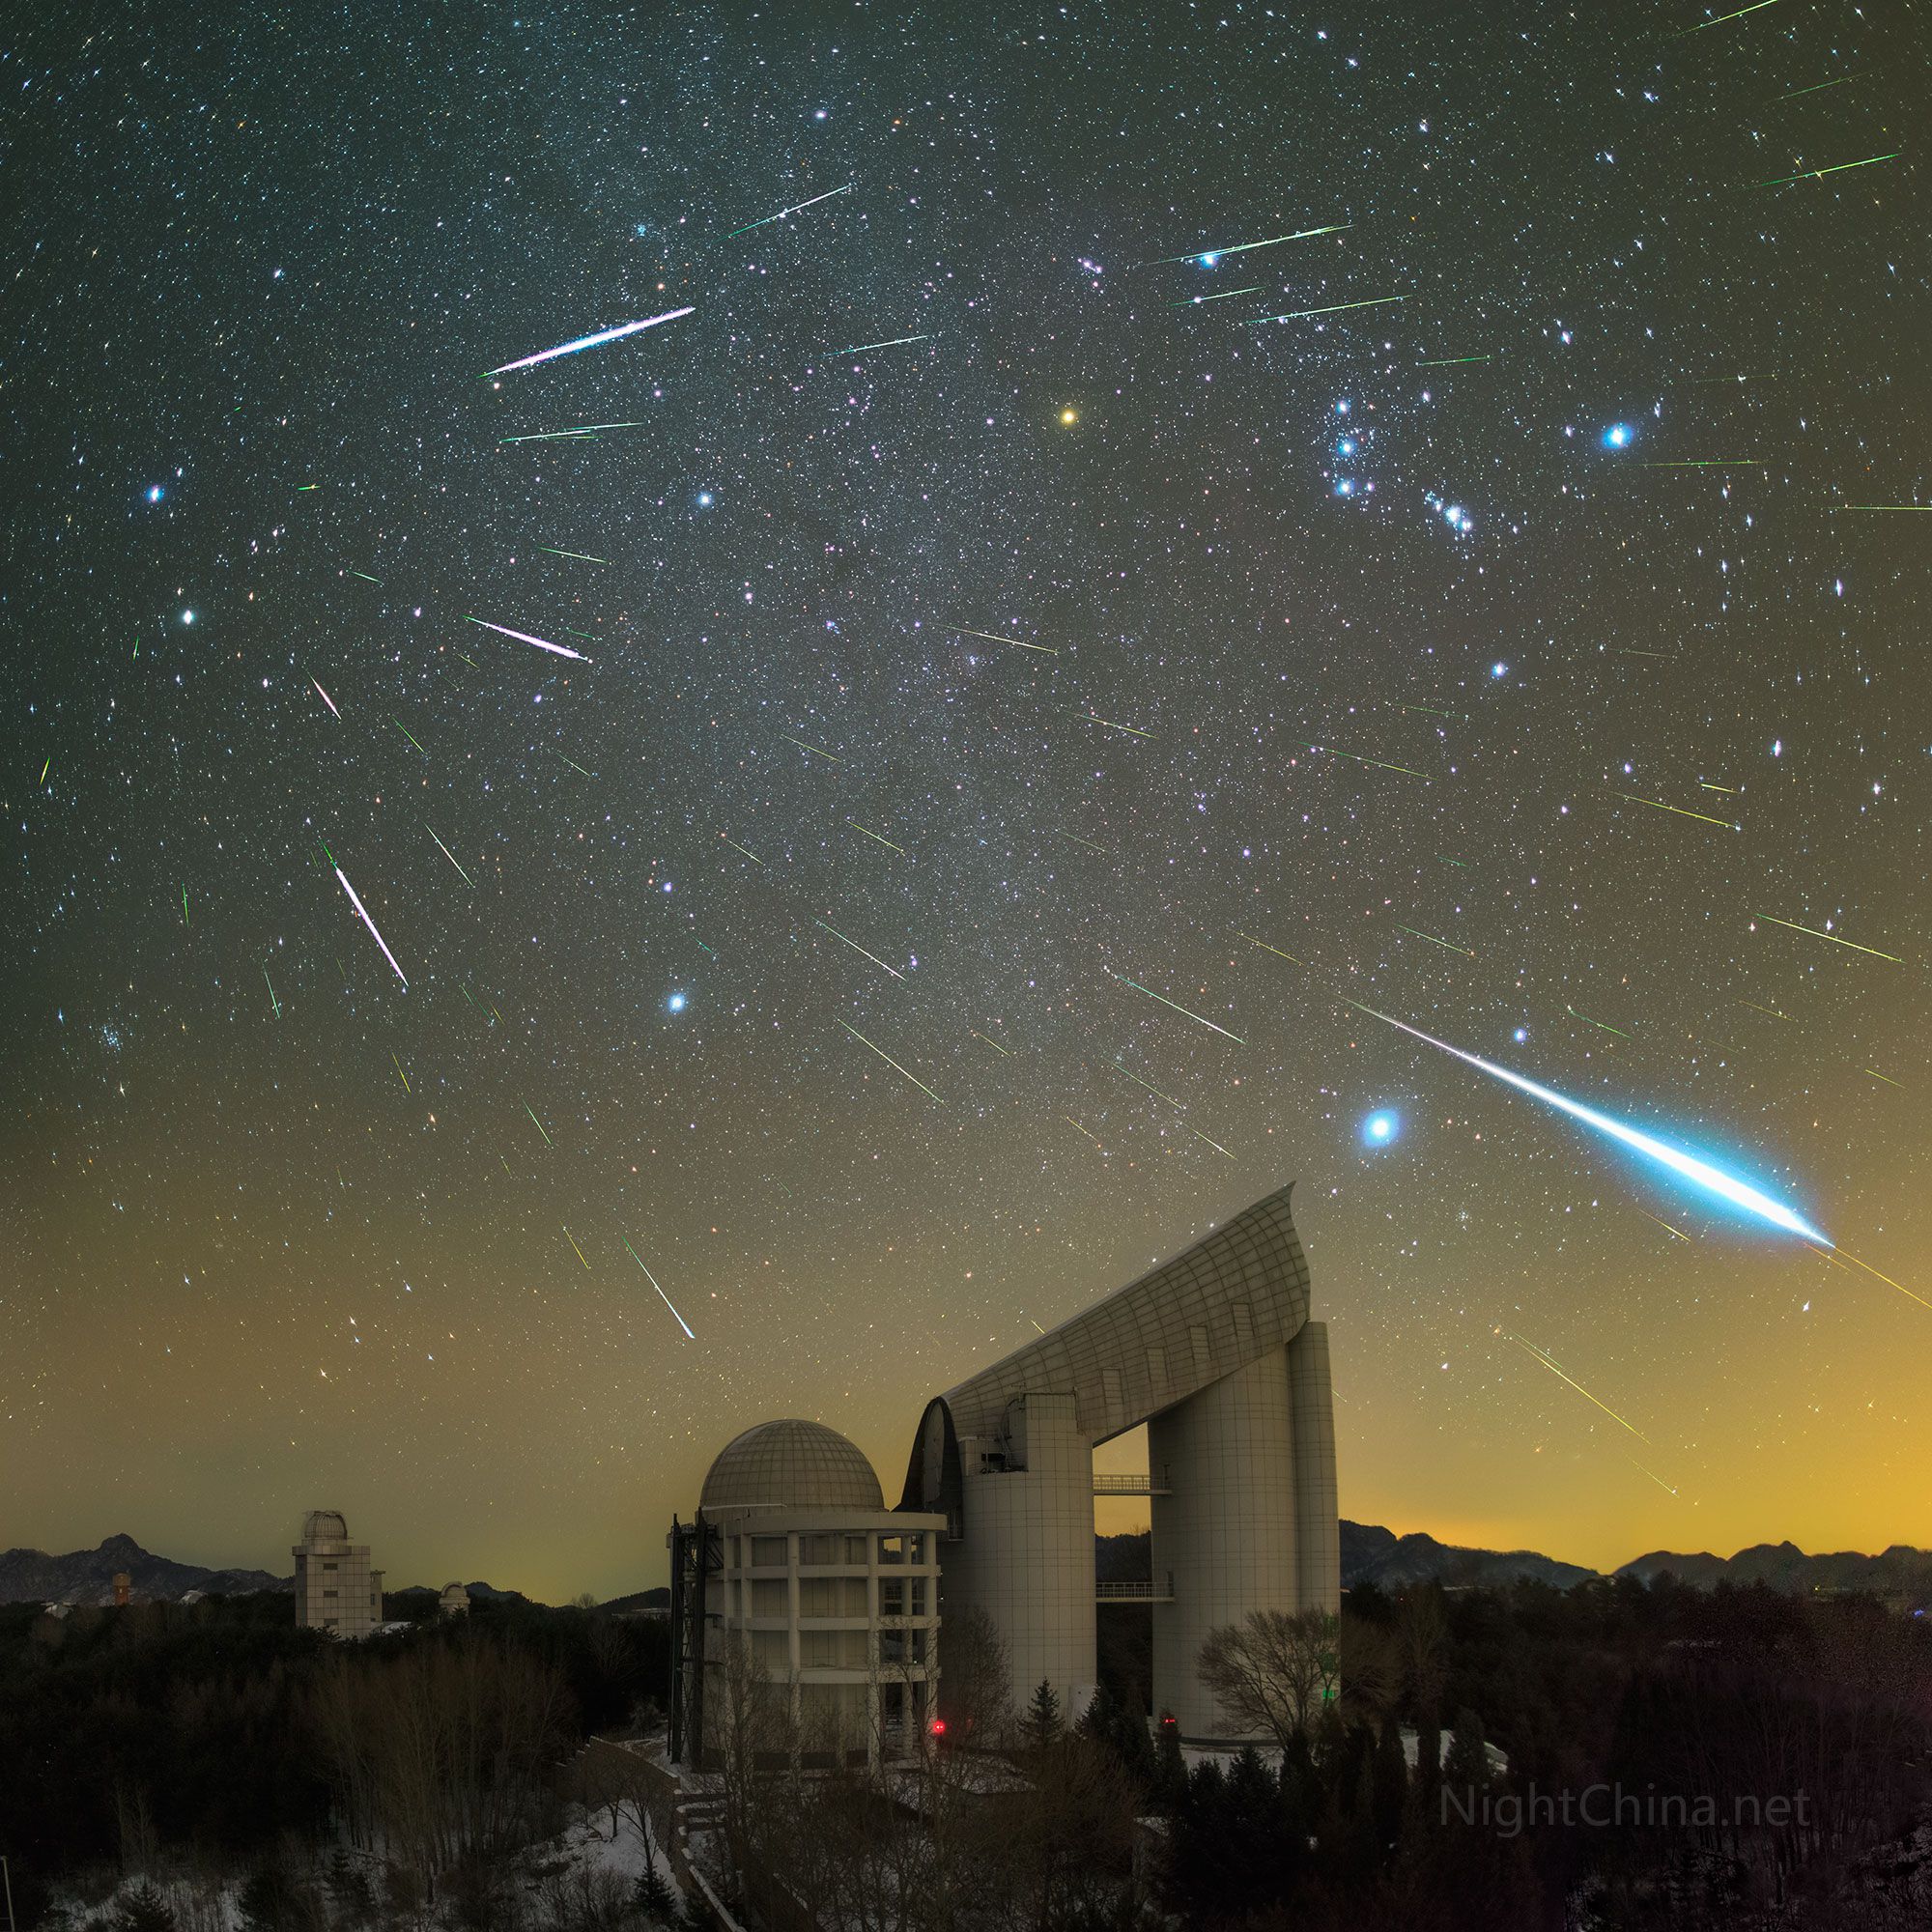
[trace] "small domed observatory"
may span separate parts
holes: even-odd
[[[439,1603],[440,1613],[445,1618],[465,1615],[469,1612],[470,1605],[467,1588],[459,1581],[452,1581],[445,1584],[440,1594]]]
[[[371,1567],[369,1547],[350,1543],[345,1517],[337,1511],[317,1509],[305,1514],[300,1542],[294,1546],[296,1615],[298,1626],[323,1629],[342,1637],[366,1637],[382,1621],[383,1573]]]
[[[943,1516],[887,1511],[878,1476],[858,1446],[822,1423],[783,1418],[747,1430],[720,1451],[705,1479],[695,1521],[671,1525],[674,1754],[696,1767],[717,1763],[729,1733],[749,1722],[757,1753],[819,1767],[896,1757],[913,1749],[931,1718],[938,1672],[938,1541]]]

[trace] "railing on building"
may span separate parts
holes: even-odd
[[[1096,1495],[1119,1496],[1166,1495],[1172,1492],[1165,1485],[1155,1486],[1150,1474],[1105,1474],[1095,1473],[1093,1478],[1093,1492]]]
[[[1157,1589],[1152,1579],[1144,1578],[1120,1581],[1100,1581],[1095,1584],[1095,1602],[1124,1602],[1170,1603],[1174,1600],[1171,1587],[1165,1586]]]

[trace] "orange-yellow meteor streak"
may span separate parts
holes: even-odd
[[[1638,1439],[1648,1443],[1648,1437],[1602,1402],[1568,1375],[1549,1357],[1535,1346],[1507,1330],[1501,1330],[1505,1337],[1516,1343],[1535,1359]]]

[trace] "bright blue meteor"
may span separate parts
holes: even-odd
[[[1450,1045],[1376,1009],[1349,1000],[1349,1005],[1445,1052],[1579,1121],[1663,1166],[1739,1208],[1795,1236],[1830,1250],[1836,1244],[1787,1207],[1706,1160],[1684,1151],[1499,1065]]]
[[[693,313],[694,307],[686,306],[649,318],[620,325],[530,355],[486,372],[484,376],[496,376],[531,366],[608,343]]]

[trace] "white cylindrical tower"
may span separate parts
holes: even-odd
[[[1295,1505],[1297,1607],[1339,1615],[1340,1601],[1337,1459],[1330,1381],[1330,1362],[1325,1323],[1310,1321],[1298,1333],[1287,1350],[1293,1430]]]
[[[1151,1686],[1155,1716],[1172,1713],[1183,1741],[1229,1740],[1250,1736],[1230,1722],[1197,1675],[1201,1644],[1215,1627],[1238,1623],[1253,1609],[1284,1609],[1297,1604],[1297,1527],[1288,1366],[1284,1348],[1277,1346],[1149,1423],[1153,1587]]]

